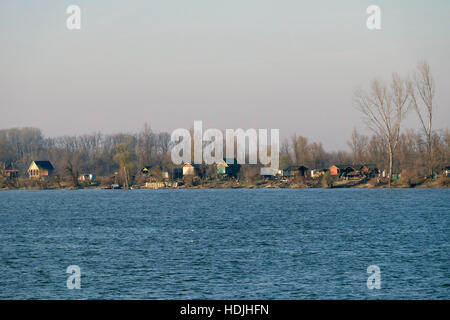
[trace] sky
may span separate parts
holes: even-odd
[[[305,136],[312,142],[322,142],[327,151],[349,149],[346,143],[354,127],[364,134],[369,134],[353,102],[354,89],[368,85],[372,78],[388,80],[394,71],[404,75],[411,74],[419,61],[426,60],[431,66],[436,85],[436,107],[434,128],[440,129],[450,125],[450,1],[375,0],[365,1],[233,0],[140,0],[128,1],[106,0],[86,1],[78,0],[0,0],[0,129],[29,126],[38,127],[48,136],[94,133],[137,132],[147,123],[156,131],[171,131],[177,128],[192,128],[194,120],[203,120],[203,128],[256,128],[279,129],[281,138],[288,137],[295,133]],[[81,30],[68,30],[66,8],[73,3],[81,8]],[[381,10],[381,30],[369,30],[366,26],[368,5],[378,5]],[[409,113],[404,128],[419,128],[415,114]]]

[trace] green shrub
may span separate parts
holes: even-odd
[[[326,172],[322,177],[321,179],[322,185],[325,188],[332,188],[335,180],[334,176],[331,175],[330,172]]]

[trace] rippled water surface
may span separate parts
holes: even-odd
[[[450,299],[450,189],[410,189],[378,190],[354,189],[322,190],[267,189],[261,190],[230,189],[226,190],[155,190],[5,191],[0,193],[0,299],[276,299]],[[69,290],[66,286],[68,265],[78,265],[81,269],[81,290]],[[368,265],[378,265],[381,270],[381,290],[369,290],[366,284]]]

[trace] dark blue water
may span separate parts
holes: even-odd
[[[334,190],[312,189],[230,190],[150,190],[10,191],[0,192],[0,299],[7,299],[318,299],[450,299],[450,190],[412,189],[378,190],[346,189]],[[81,290],[69,290],[66,286],[68,265],[78,265],[81,269]],[[368,290],[366,283],[368,265],[378,265],[381,270],[381,289]]]

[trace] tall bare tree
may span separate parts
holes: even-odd
[[[357,107],[363,114],[363,118],[369,129],[378,135],[383,136],[385,141],[389,159],[389,169],[388,174],[390,188],[391,184],[394,153],[398,143],[399,139],[401,123],[404,118],[409,106],[408,102],[410,94],[409,82],[396,74],[393,74],[390,87],[378,80],[373,80],[370,87],[370,91],[366,91],[362,89],[356,90],[354,100]]]
[[[141,168],[148,165],[152,164],[152,150],[154,146],[154,135],[149,125],[146,122],[142,131],[138,133],[137,142],[137,150],[136,150],[138,161],[138,166]]]
[[[370,139],[368,144],[367,151],[368,162],[370,162],[374,164],[379,168],[383,167],[385,166],[386,144],[384,141],[384,137],[379,135],[372,135]]]
[[[433,103],[435,91],[435,86],[430,67],[426,61],[423,61],[418,64],[417,70],[414,76],[414,81],[410,91],[412,104],[418,116],[425,136],[427,151],[427,155],[426,164],[428,172],[431,176],[433,173],[433,168],[434,164],[433,157],[432,125],[433,115]]]
[[[368,138],[367,136],[359,134],[356,128],[354,128],[350,139],[347,143],[350,147],[352,150],[352,155],[353,165],[360,164],[361,164],[367,160],[367,156]]]
[[[131,177],[131,172],[134,167],[134,165],[131,153],[129,150],[131,144],[130,140],[126,140],[128,141],[121,143],[116,146],[117,152],[115,156],[115,158],[118,162],[124,178],[124,189],[129,189]]]
[[[324,168],[326,165],[326,153],[324,149],[323,148],[322,143],[314,142],[315,143],[311,143],[308,145],[309,157],[309,161],[308,165],[312,168]]]
[[[71,156],[67,150],[66,149],[66,153],[63,155],[63,159],[64,173],[67,174],[67,175],[71,182],[74,188],[78,188],[79,187],[78,178],[78,170],[79,162],[81,154],[80,152],[77,152],[72,155]]]
[[[295,158],[294,163],[298,165],[304,165],[308,162],[309,158],[308,145],[308,139],[305,137],[294,134],[291,138],[292,141],[293,155]]]

